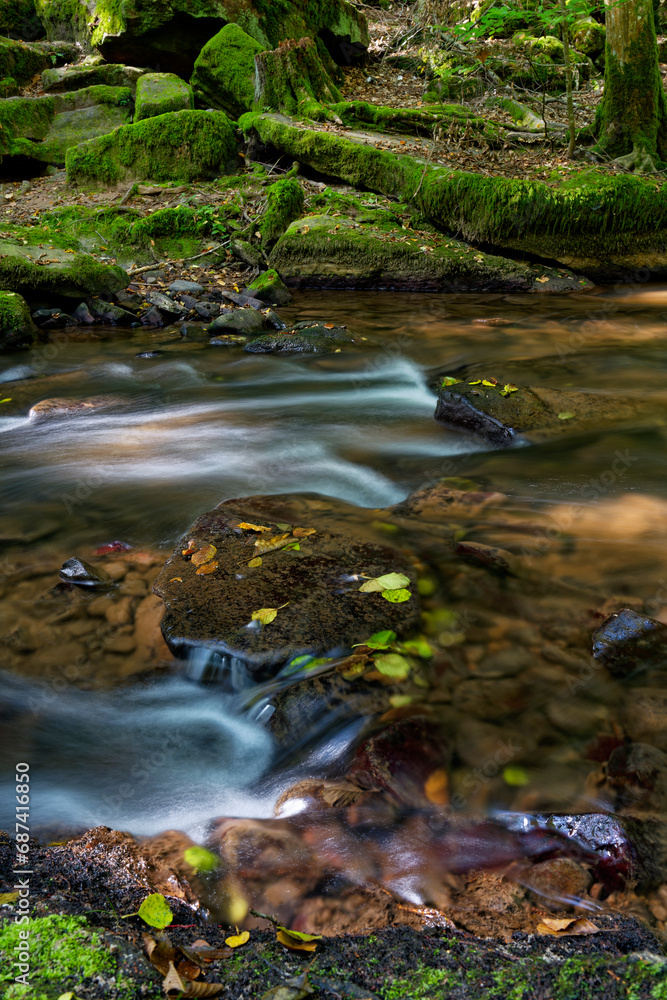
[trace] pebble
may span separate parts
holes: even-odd
[[[61,581],[82,586],[93,587],[106,586],[112,581],[105,570],[93,567],[84,561],[75,557],[66,561],[61,568],[59,576]]]

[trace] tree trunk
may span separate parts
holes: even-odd
[[[655,170],[660,163],[667,160],[667,104],[659,70],[652,0],[605,0],[606,18],[606,33],[604,95],[596,116],[597,149],[628,167],[640,172]]]
[[[576,139],[576,130],[573,101],[572,86],[572,64],[569,45],[569,28],[567,18],[567,13],[566,0],[560,0],[560,6],[562,21],[562,37],[564,56],[564,61],[566,72],[566,92],[567,112],[569,131],[568,154],[568,159],[573,159]]]

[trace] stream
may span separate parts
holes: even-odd
[[[214,819],[225,816],[270,818],[278,797],[297,780],[341,777],[336,763],[354,746],[367,709],[300,736],[288,754],[261,713],[270,700],[228,690],[196,660],[177,663],[156,645],[152,581],[194,519],[224,500],[258,494],[306,494],[314,516],[368,525],[369,535],[381,537],[388,517],[376,513],[447,477],[503,498],[461,517],[457,535],[508,551],[525,566],[510,583],[479,570],[457,577],[449,555],[439,567],[440,528],[427,526],[417,548],[426,568],[424,632],[449,667],[429,672],[406,695],[434,712],[451,752],[451,795],[459,814],[615,811],[616,798],[601,774],[604,741],[652,743],[628,707],[636,689],[665,687],[659,669],[621,681],[590,660],[590,634],[606,615],[627,606],[667,623],[665,568],[667,505],[665,430],[660,420],[498,451],[433,421],[436,377],[463,371],[516,383],[648,397],[664,407],[667,381],[667,286],[625,285],[565,297],[301,292],[281,315],[287,321],[311,320],[346,325],[364,341],[326,357],[254,355],[161,330],[78,329],[74,339],[3,356],[0,372],[1,498],[0,617],[3,657],[0,829],[12,823],[14,762],[25,759],[31,767],[31,825],[38,836],[102,824],[143,836],[179,828],[201,843]],[[58,567],[72,556],[89,559],[98,547],[117,540],[131,547],[138,561],[123,562],[124,549],[104,557],[116,568],[113,594],[58,590]],[[67,418],[29,420],[28,407],[44,397],[113,396],[109,408]],[[654,746],[667,750],[660,722]]]

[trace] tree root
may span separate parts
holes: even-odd
[[[642,174],[650,174],[659,172],[657,164],[659,162],[657,157],[648,153],[644,147],[633,146],[632,152],[623,156],[613,159],[611,163],[616,164],[631,172]]]

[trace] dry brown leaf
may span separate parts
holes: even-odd
[[[304,538],[316,533],[316,529],[310,528],[305,528],[297,527],[292,530],[292,535],[297,538]]]
[[[196,552],[199,547],[198,542],[194,539],[189,539],[187,548],[182,550],[182,555],[186,556]]]
[[[274,530],[270,527],[260,525],[256,525],[244,522],[242,522],[237,525],[238,528],[249,530],[261,532],[268,532]]]
[[[168,996],[177,996],[185,998],[214,996],[218,994],[225,988],[225,984],[220,984],[200,982],[196,983],[182,979],[172,961],[169,965],[169,971],[162,984],[164,992]]]
[[[282,547],[286,540],[291,537],[289,532],[266,539],[259,538],[255,543],[256,555],[262,555]]]
[[[182,578],[180,577],[173,577],[175,578],[171,578],[169,582],[182,582]]]
[[[178,973],[173,962],[169,962],[167,975],[166,975],[162,985],[164,992],[168,995],[171,993],[182,993],[185,991],[186,987]]]
[[[538,934],[558,936],[569,936],[593,934],[599,932],[599,927],[584,917],[566,918],[556,918],[544,917],[538,925],[536,929]]]
[[[212,561],[199,566],[196,571],[196,575],[205,575],[213,573],[217,569],[219,565],[217,561]]]
[[[208,544],[201,547],[192,557],[191,561],[193,565],[200,566],[212,560],[217,552],[217,547],[211,544]]]

